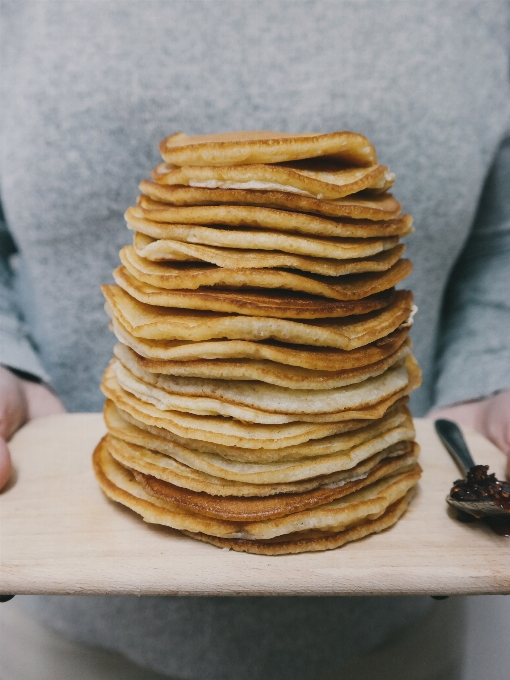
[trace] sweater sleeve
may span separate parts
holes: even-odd
[[[477,214],[470,237],[452,273],[444,302],[438,347],[435,401],[437,407],[483,398],[501,390],[510,389],[510,134],[501,145],[485,184]]]
[[[11,259],[16,253],[16,247],[4,220],[0,205],[0,365],[35,376],[45,382],[50,381],[38,357],[16,301],[13,271],[11,265]]]

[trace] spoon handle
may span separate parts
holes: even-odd
[[[440,419],[435,421],[435,428],[438,435],[445,447],[456,462],[466,477],[469,469],[475,465],[475,463],[469,451],[460,429],[456,423],[445,419]]]

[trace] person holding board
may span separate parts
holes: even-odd
[[[380,161],[395,172],[398,200],[414,218],[415,232],[408,240],[406,253],[415,265],[404,286],[414,291],[419,311],[412,333],[414,349],[425,379],[410,401],[415,416],[434,413],[474,427],[510,455],[510,172],[509,3],[502,1],[349,2],[197,1],[91,2],[8,0],[2,3],[2,167],[0,184],[4,218],[0,235],[0,485],[9,479],[8,438],[29,419],[64,411],[100,411],[104,400],[98,386],[113,349],[99,285],[107,281],[128,238],[122,215],[136,197],[138,183],[157,162],[157,141],[180,129],[192,135],[243,129],[325,132],[354,129],[375,143]],[[0,658],[3,678],[31,680],[72,678],[179,678],[219,680],[406,677],[410,680],[459,679],[461,613],[454,602],[436,603],[427,598],[198,598],[18,597],[10,607]]]

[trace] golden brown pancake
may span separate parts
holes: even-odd
[[[146,220],[162,223],[191,224],[200,226],[213,225],[227,226],[242,229],[250,227],[322,237],[377,238],[407,235],[412,229],[412,218],[408,214],[394,219],[379,217],[379,220],[340,218],[335,219],[281,209],[249,205],[209,205],[175,206],[156,201],[146,196],[139,196],[138,207]]]
[[[276,163],[319,157],[357,166],[370,166],[377,162],[376,152],[372,144],[362,135],[346,131],[323,134],[306,133],[295,134],[259,130],[189,136],[180,132],[169,136],[160,143],[159,148],[164,160],[179,166],[188,165],[243,165],[255,163]]]
[[[93,454],[93,467],[96,478],[100,486],[107,497],[122,504],[141,515],[145,521],[163,525],[179,530],[203,531],[210,532],[216,535],[231,536],[235,534],[238,527],[236,523],[211,518],[186,511],[176,505],[149,495],[144,491],[131,472],[118,463],[109,453],[106,444],[106,437],[98,445]]]
[[[281,517],[325,504],[354,492],[386,476],[414,468],[416,464],[416,456],[406,454],[393,458],[386,458],[369,471],[364,478],[353,481],[346,481],[340,486],[323,487],[303,493],[284,493],[279,495],[256,497],[215,496],[202,492],[192,491],[137,471],[133,471],[135,477],[148,494],[173,503],[187,510],[211,517],[234,521],[257,521]]]
[[[404,252],[405,246],[401,244],[370,257],[339,260],[297,255],[275,251],[245,250],[196,245],[179,241],[163,240],[155,240],[144,234],[136,231],[133,241],[134,252],[141,258],[154,262],[168,262],[172,263],[189,262],[210,263],[226,269],[259,269],[263,268],[292,269],[324,276],[335,277],[368,272],[384,272],[394,266]]]
[[[206,493],[213,496],[245,498],[275,496],[281,497],[288,493],[302,493],[321,488],[335,488],[349,482],[364,479],[382,460],[412,456],[414,463],[418,453],[418,447],[410,440],[406,440],[404,436],[414,436],[411,428],[407,428],[407,434],[400,428],[395,432],[391,431],[374,443],[369,442],[344,455],[336,455],[332,461],[320,459],[310,462],[305,459],[279,466],[269,464],[235,465],[226,466],[224,460],[214,464],[217,459],[213,457],[190,456],[190,450],[173,445],[174,456],[157,452],[131,443],[110,434],[108,438],[108,448],[112,456],[127,468],[143,473],[185,489]],[[239,472],[236,468],[257,468],[258,472]],[[385,446],[386,442],[398,439],[402,440],[390,446]],[[214,470],[217,474],[202,471],[202,467]],[[191,460],[194,466],[187,465],[183,460]],[[360,460],[355,466],[351,464],[353,459]],[[231,479],[232,475],[240,479]]]
[[[230,446],[255,449],[263,448],[276,449],[302,443],[314,439],[319,439],[345,430],[342,426],[342,422],[330,423],[289,423],[281,425],[264,425],[249,423],[242,423],[233,419],[192,415],[176,412],[163,412],[154,406],[140,400],[120,387],[112,371],[108,368],[103,377],[101,388],[106,397],[112,400],[119,409],[131,415],[138,421],[147,425],[161,428],[181,437]],[[368,420],[371,412],[365,419],[361,415],[359,420]],[[393,402],[388,404],[386,410],[391,406]]]
[[[236,472],[225,466],[225,460],[260,465],[320,457],[326,458],[334,454],[342,454],[341,470],[349,470],[368,457],[385,447],[415,436],[410,413],[401,400],[391,407],[383,417],[375,421],[359,420],[344,421],[339,424],[338,433],[299,444],[275,449],[251,449],[202,441],[179,436],[167,430],[146,424],[116,406],[112,400],[106,399],[104,416],[108,431],[121,440],[166,456],[177,458],[190,469],[200,470],[212,479],[221,476],[224,482],[227,477],[235,484],[239,483]],[[374,446],[374,441],[392,430],[394,431],[389,439]],[[268,495],[273,491],[265,490],[263,495]],[[370,448],[361,447],[370,442]],[[223,491],[216,491],[217,494],[223,495]],[[232,495],[238,495],[236,491],[231,491]]]
[[[375,342],[396,330],[410,316],[412,305],[412,294],[408,291],[398,291],[391,295],[385,308],[381,311],[343,319],[323,319],[311,321],[296,321],[263,317],[229,315],[212,312],[163,308],[138,301],[119,286],[105,286],[101,287],[109,305],[107,311],[115,316],[126,330],[135,336],[156,340],[182,340],[197,342],[219,338],[256,341],[272,339],[285,343],[332,347],[350,350]],[[343,304],[360,304],[358,302]]]
[[[384,416],[390,408],[417,387],[421,381],[421,375],[415,363],[408,372],[408,383],[405,387],[373,405],[363,408],[355,408],[335,413],[334,417],[327,415],[308,416],[299,421],[299,416],[278,417],[244,408],[243,412],[250,413],[252,418],[263,422],[246,422],[234,418],[190,413],[174,410],[164,411],[121,387],[111,367],[106,370],[101,384],[101,388],[106,397],[112,400],[118,407],[146,425],[162,428],[182,437],[236,447],[256,449],[277,449],[300,444],[313,439],[320,439],[346,430],[342,426],[343,421],[362,420],[375,420]],[[280,424],[274,424],[274,420],[280,420]]]
[[[421,475],[421,468],[415,463],[414,467],[391,476],[385,477],[348,495],[317,507],[308,509],[277,518],[243,523],[237,533],[236,538],[263,540],[287,536],[301,531],[313,531],[342,530],[369,517],[381,515],[391,503],[396,501],[407,493],[411,488],[415,486]]]
[[[162,363],[170,367],[175,365],[175,375],[192,375],[191,371],[200,366],[218,366],[215,370],[225,375],[231,366],[233,370],[241,370],[240,366],[257,366],[267,376],[274,375],[276,380],[290,380],[290,373],[286,372],[284,377],[285,366],[300,368],[305,372],[291,375],[306,375],[311,383],[320,385],[323,377],[325,385],[329,380],[341,379],[341,374],[346,371],[345,375],[351,375],[350,371],[356,371],[383,361],[396,352],[406,341],[409,328],[402,327],[385,337],[369,345],[350,351],[291,345],[285,345],[271,341],[257,343],[245,341],[180,342],[176,341],[150,340],[135,337],[116,319],[111,311],[112,319],[111,328],[119,341],[131,348],[142,358]]]
[[[126,412],[145,425],[161,428],[181,437],[245,449],[279,449],[330,436],[350,429],[354,420],[368,421],[382,418],[390,408],[413,390],[419,381],[411,380],[407,387],[375,405],[365,409],[354,410],[343,413],[333,422],[290,422],[277,425],[242,422],[234,419],[191,414],[175,411],[162,411],[153,405],[141,400],[121,387],[111,369],[107,369],[103,377],[101,388],[106,397],[112,400],[121,411]]]
[[[410,373],[416,369],[415,359],[410,355],[395,364],[379,375],[354,384],[326,390],[297,390],[273,385],[258,381],[231,381],[203,378],[177,377],[149,372],[134,361],[128,352],[117,351],[118,361],[112,361],[111,366],[121,387],[144,401],[157,405],[160,410],[176,410],[204,415],[212,413],[237,418],[246,422],[275,422],[278,414],[286,417],[278,422],[291,422],[291,419],[316,422],[319,415],[334,414],[340,416],[340,412],[367,408],[403,389],[408,383]]]
[[[198,290],[216,288],[227,289],[231,295],[233,291],[243,294],[241,289],[250,288],[253,292],[262,293],[267,296],[274,295],[281,300],[281,293],[277,292],[287,290],[312,296],[321,296],[342,301],[363,299],[392,288],[412,272],[412,266],[409,260],[397,258],[393,265],[382,272],[372,272],[335,277],[305,274],[274,269],[244,269],[217,267],[206,263],[189,263],[173,262],[157,263],[140,257],[132,246],[126,246],[120,250],[120,259],[128,273],[137,280],[154,287],[169,290]],[[271,293],[266,293],[266,289],[271,289]],[[219,311],[239,311],[222,309]],[[205,307],[211,309],[215,307]]]
[[[408,339],[393,353],[373,364],[341,371],[318,371],[288,366],[269,361],[218,359],[187,361],[169,361],[145,358],[123,343],[117,343],[114,354],[129,367],[130,362],[134,362],[142,369],[149,372],[183,377],[220,379],[225,380],[247,380],[260,381],[287,388],[308,390],[330,389],[356,383],[381,374],[388,368],[409,354],[411,350],[411,343]]]
[[[104,494],[152,522],[225,548],[267,555],[330,549],[385,529],[397,521],[408,505],[421,474],[412,418],[405,405],[422,378],[408,338],[414,312],[412,293],[394,289],[413,269],[398,239],[412,232],[412,217],[401,214],[401,204],[387,191],[395,179],[387,167],[378,165],[374,148],[363,136],[347,132],[293,135],[260,130],[190,137],[180,133],[164,139],[160,146],[164,161],[140,185],[142,194],[125,215],[128,227],[134,231],[133,245],[120,250],[121,266],[114,271],[115,286],[102,286],[112,329],[120,341],[101,384],[106,400],[104,416],[108,432],[93,454],[94,471]]]
[[[405,496],[418,480],[421,472],[417,464],[413,470],[387,477],[347,496],[321,506],[294,513],[285,517],[245,523],[221,520],[185,510],[175,504],[147,494],[129,471],[111,457],[103,440],[96,449],[93,456],[94,472],[99,483],[106,495],[141,514],[145,521],[168,526],[181,530],[204,533],[210,536],[247,540],[265,540],[280,537],[295,538],[293,534],[304,532],[327,531],[331,533],[344,530],[365,520],[381,516],[394,503]]]
[[[187,440],[168,433],[162,437],[147,432],[127,421],[130,416],[120,411],[108,400],[105,416],[109,434],[108,447],[112,456],[127,468],[147,474],[180,487],[217,496],[254,497],[306,492],[318,488],[340,486],[346,482],[364,478],[382,459],[400,457],[404,455],[417,457],[419,447],[412,441],[415,435],[409,416],[392,428],[392,422],[398,421],[396,417],[390,418],[384,430],[373,426],[336,436],[337,440],[344,439],[343,446],[347,446],[349,439],[355,443],[353,447],[339,451],[333,456],[316,457],[314,461],[304,458],[274,466],[264,458],[270,452],[263,450],[251,453],[255,456],[261,454],[260,459],[250,464],[236,464],[218,455],[195,451],[191,447],[201,443],[194,440]],[[373,441],[367,437],[363,439],[363,432],[376,431]]]
[[[329,550],[338,548],[346,544],[386,530],[392,526],[402,517],[414,495],[412,488],[404,497],[388,507],[384,513],[375,519],[362,521],[346,529],[336,532],[303,532],[303,537],[297,533],[286,540],[269,541],[224,538],[183,530],[183,533],[193,538],[213,545],[220,548],[253,554],[270,556]]]
[[[261,191],[237,189],[209,189],[205,188],[165,186],[143,179],[139,185],[141,193],[155,201],[176,206],[225,205],[242,205],[267,207],[321,215],[331,217],[367,220],[390,220],[398,217],[402,209],[401,204],[390,194],[371,195],[359,194],[334,200],[325,200],[283,191]]]
[[[318,158],[275,165],[261,164],[222,166],[187,166],[181,167],[166,163],[159,164],[151,174],[153,181],[163,185],[178,185],[211,188],[258,190],[277,190],[311,195],[320,199],[336,199],[368,189],[377,193],[387,191],[394,183],[394,176],[387,167],[378,165],[363,167],[343,167],[333,162]]]
[[[124,265],[113,271],[114,281],[129,294],[140,302],[150,305],[189,310],[211,311],[252,316],[270,317],[274,319],[318,319],[337,318],[367,313],[387,306],[392,296],[391,288],[358,300],[339,300],[285,290],[277,294],[273,289],[250,289],[205,287],[193,290],[160,288],[143,281],[138,276],[149,277],[138,272],[135,277]],[[395,278],[399,279],[411,272],[406,260],[401,260],[386,275],[391,279]]]
[[[247,227],[245,214],[236,219],[234,214],[227,214],[232,223],[239,221],[241,226],[228,223],[219,226],[209,222],[210,226],[190,224],[167,223],[146,218],[141,207],[130,207],[125,214],[127,226],[134,231],[156,239],[165,239],[186,243],[237,249],[268,250],[318,258],[344,259],[365,258],[397,246],[399,236],[405,236],[412,232],[412,221],[409,215],[384,223],[372,223],[352,222],[342,224],[299,214],[295,215],[296,231],[306,230],[306,223],[312,223],[314,229],[319,235],[310,236],[291,232],[293,224],[288,217],[292,214],[279,211],[270,211],[269,217],[280,225],[281,231],[271,230],[271,219],[260,219],[263,228],[257,229],[250,223]],[[339,235],[321,236],[321,231],[341,230],[346,232]],[[353,229],[362,231],[362,238],[353,238],[349,235]],[[389,233],[377,236],[378,229]]]

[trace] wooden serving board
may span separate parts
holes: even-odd
[[[481,523],[463,524],[450,516],[444,499],[454,479],[459,477],[458,470],[436,437],[431,421],[417,420],[418,439],[422,447],[421,461],[424,471],[418,495],[401,521],[388,531],[328,552],[271,557],[257,556],[215,548],[168,529],[146,524],[129,510],[107,500],[99,489],[91,470],[91,453],[105,430],[100,414],[73,414],[34,420],[15,435],[10,445],[16,471],[7,489],[0,496],[0,594],[182,594],[215,595],[298,594],[302,595],[421,594],[432,595],[510,593],[510,539],[496,535]],[[504,455],[478,434],[466,434],[476,462],[487,463],[498,476],[504,477]]]

